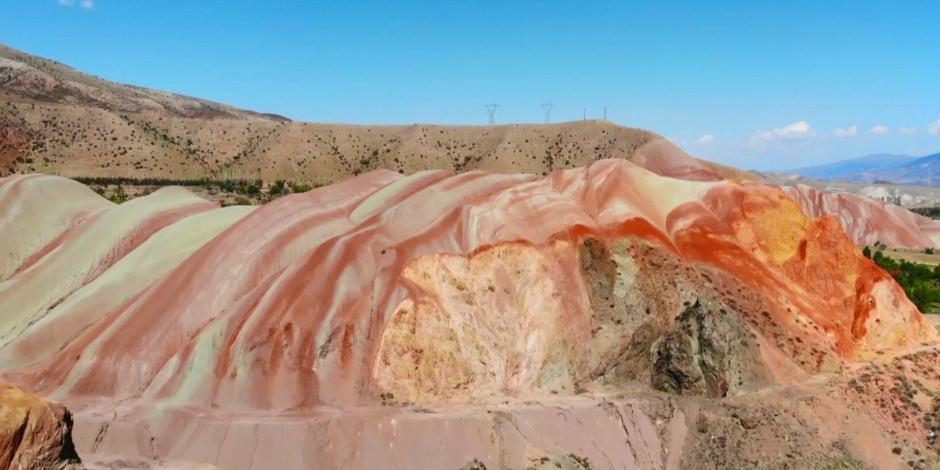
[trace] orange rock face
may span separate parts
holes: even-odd
[[[859,250],[845,233],[837,220],[829,215],[813,220],[807,218],[797,206],[775,190],[749,191],[737,190],[741,202],[724,215],[736,228],[739,240],[754,240],[744,245],[768,268],[781,271],[782,276],[778,285],[769,290],[765,298],[785,300],[787,314],[778,320],[786,323],[788,317],[809,320],[833,341],[836,350],[841,356],[860,358],[878,349],[889,349],[916,344],[918,338],[932,338],[932,329],[908,300],[900,288],[889,275],[860,254]],[[871,313],[877,310],[879,317],[874,319]],[[735,270],[730,262],[727,269]],[[748,276],[743,271],[739,276]]]
[[[0,381],[0,469],[29,469],[62,468],[79,461],[71,439],[72,421],[70,412],[62,405],[45,401],[8,383]]]

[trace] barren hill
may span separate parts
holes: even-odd
[[[175,117],[253,119],[287,121],[284,117],[244,110],[206,100],[129,85],[115,83],[90,75],[58,62],[28,54],[0,44],[0,83],[5,93],[29,100],[54,104],[69,104],[96,107],[119,113],[151,112]]]
[[[292,122],[278,116],[251,112],[203,100],[106,81],[58,63],[0,46],[0,174],[39,172],[73,176],[155,177],[166,178],[261,178],[267,181],[282,179],[325,184],[379,168],[390,169],[408,173],[427,169],[472,170],[545,174],[553,169],[578,167],[603,158],[622,158],[653,166],[656,172],[710,180],[727,169],[696,161],[657,134],[642,130],[622,127],[606,121],[574,122],[548,125],[460,126],[413,125],[395,126],[359,126]]]

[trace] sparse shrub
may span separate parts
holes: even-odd
[[[290,183],[291,192],[296,193],[303,193],[311,190],[313,188],[309,184],[301,183]]]
[[[127,196],[122,185],[118,185],[113,193],[109,199],[113,202],[117,204],[121,204],[127,201]]]
[[[849,455],[833,456],[826,463],[825,470],[860,470],[866,468],[862,462]]]
[[[273,184],[271,186],[268,192],[270,195],[277,196],[284,194],[286,191],[286,182],[283,180],[278,180]]]

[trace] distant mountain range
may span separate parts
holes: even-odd
[[[916,160],[916,157],[906,155],[884,154],[873,154],[862,157],[844,160],[822,165],[805,167],[789,171],[789,173],[794,173],[807,178],[820,179],[842,179],[862,172],[880,170],[902,166]]]
[[[822,165],[800,168],[786,172],[813,179],[847,181],[868,183],[881,182],[887,182],[902,184],[940,186],[940,152],[919,158],[907,155],[875,154]]]

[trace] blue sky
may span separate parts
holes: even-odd
[[[108,79],[192,95],[303,120],[320,122],[485,124],[485,103],[499,103],[498,123],[543,122],[541,102],[554,102],[553,121],[581,119],[585,107],[589,118],[600,117],[606,104],[609,118],[619,124],[649,129],[667,136],[697,156],[751,168],[780,169],[882,152],[922,155],[940,151],[940,1],[916,1],[660,2],[412,1],[283,1],[275,3],[243,0],[0,0],[0,43],[60,61]]]

